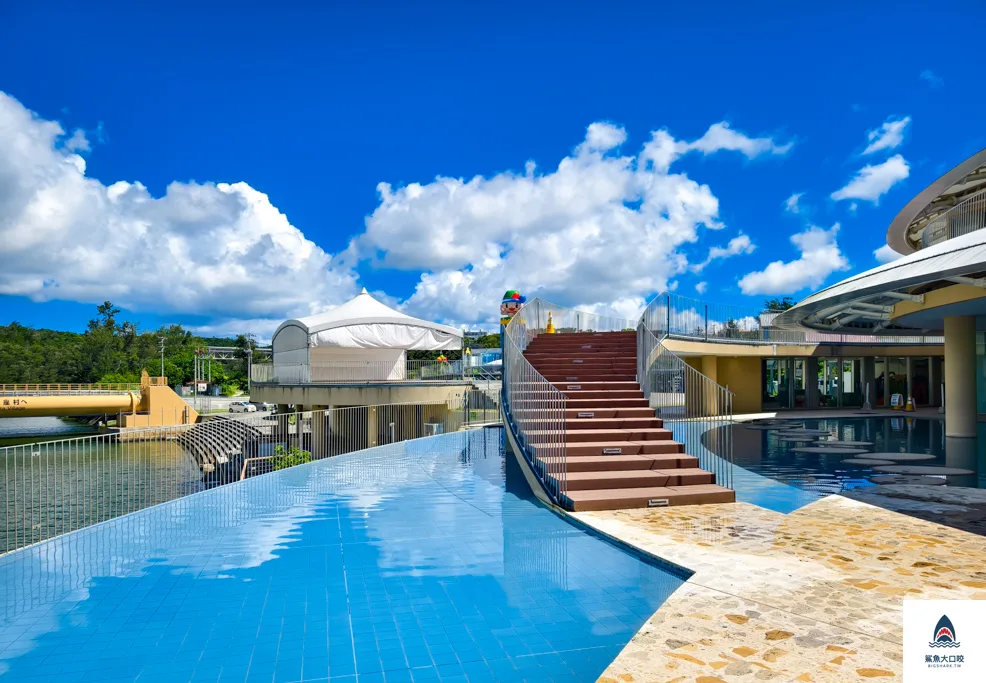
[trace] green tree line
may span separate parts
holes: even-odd
[[[138,382],[143,369],[153,376],[161,375],[160,339],[164,338],[164,374],[172,386],[193,380],[195,351],[210,346],[234,346],[238,348],[237,359],[230,361],[211,360],[211,375],[213,383],[222,385],[224,393],[234,393],[246,384],[247,350],[257,345],[245,334],[233,339],[199,337],[179,325],[164,326],[156,330],[140,330],[135,322],[118,320],[121,310],[108,301],[97,307],[97,316],[89,321],[85,332],[79,333],[29,328],[16,322],[0,327],[0,383],[65,383]]]

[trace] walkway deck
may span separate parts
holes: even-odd
[[[670,509],[576,513],[577,519],[603,532],[696,572],[651,618],[599,679],[599,683],[642,681],[725,683],[731,681],[769,680],[806,682],[900,680],[902,673],[902,603],[904,599],[986,599],[986,538],[842,497],[833,495],[786,515],[743,503]]]

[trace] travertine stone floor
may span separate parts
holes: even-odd
[[[902,599],[986,599],[986,538],[837,496],[830,496],[786,516],[745,503],[621,511],[575,513],[575,517],[607,534],[695,571],[695,575],[660,608],[598,680],[608,683],[629,682],[812,681],[901,680]]]

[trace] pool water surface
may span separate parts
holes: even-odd
[[[810,429],[822,430],[828,434],[812,438],[867,442],[874,445],[858,447],[865,453],[799,453],[796,448],[815,446],[811,441],[798,442],[786,440],[782,430],[753,428],[743,422],[732,426],[734,459],[738,467],[735,485],[738,499],[782,512],[787,512],[825,496],[857,488],[877,485],[871,477],[886,474],[875,470],[872,465],[851,463],[845,460],[873,458],[878,452],[927,454],[933,458],[914,462],[900,462],[895,464],[937,468],[947,467],[967,470],[973,474],[947,476],[931,474],[951,486],[984,488],[982,455],[974,451],[966,453],[946,442],[942,420],[913,418],[909,416],[812,419],[800,419],[787,414],[778,418]]]
[[[396,444],[304,465],[200,493],[76,532],[0,557],[0,676],[6,681],[269,681],[412,682],[594,681],[656,609],[683,581],[683,572],[639,558],[571,524],[533,500],[513,457],[504,457],[502,429],[486,429]]]

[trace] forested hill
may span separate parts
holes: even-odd
[[[247,348],[257,348],[252,339],[243,334],[233,338],[198,337],[180,325],[173,325],[154,330],[139,330],[135,323],[117,320],[121,311],[109,302],[97,306],[97,317],[91,320],[83,334],[25,327],[15,322],[0,328],[0,384],[25,383],[64,383],[137,382],[143,369],[153,376],[161,375],[160,337],[165,337],[164,372],[172,386],[193,380],[195,350],[209,346],[238,347],[238,359],[227,361],[211,361],[211,377],[227,394],[246,387]],[[472,345],[496,348],[500,343],[499,335],[487,335],[475,341]],[[407,357],[412,360],[435,359],[442,351],[410,351]],[[453,359],[460,358],[460,351],[449,351],[444,354]]]
[[[58,383],[137,382],[143,369],[153,376],[161,374],[160,338],[165,337],[164,371],[172,386],[193,379],[194,351],[208,346],[235,346],[242,350],[240,359],[222,362],[212,360],[211,365],[211,378],[229,392],[246,385],[246,350],[256,344],[244,335],[232,339],[199,337],[177,324],[154,330],[140,330],[133,322],[117,320],[120,310],[108,302],[97,307],[97,317],[90,321],[84,333],[64,332],[26,327],[15,322],[0,328],[0,383]]]

